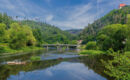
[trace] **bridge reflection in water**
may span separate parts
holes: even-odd
[[[77,49],[81,46],[80,45],[72,44],[44,44],[43,47],[45,47],[48,51],[48,49],[53,47],[57,48],[57,50],[63,49],[64,48],[68,50],[71,48],[76,49]]]

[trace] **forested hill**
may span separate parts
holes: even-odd
[[[59,42],[57,43],[71,43],[72,40],[76,40],[77,36],[76,38],[76,35],[71,34],[65,31],[63,31],[60,29],[56,27],[49,24],[43,23],[44,22],[39,22],[28,20],[24,21],[20,21],[20,22],[22,25],[26,25],[30,26],[33,30],[34,35],[39,42],[49,43],[50,44]]]
[[[79,35],[82,30],[83,29],[71,29],[69,30],[65,30],[68,32],[75,35]]]
[[[29,20],[16,21],[14,20],[9,16],[5,13],[0,13],[0,23],[2,23],[6,25],[7,27],[6,31],[7,30],[11,28],[10,25],[13,23],[17,23],[21,26],[29,25],[27,26],[32,28],[32,32],[34,36],[39,44],[49,44],[60,43],[64,43],[69,44],[70,42],[70,44],[74,42],[77,38],[77,36],[69,33],[70,32],[64,31],[63,31],[60,29],[56,27],[49,24],[43,23],[45,22],[40,22]]]
[[[125,24],[127,21],[127,14],[130,14],[130,6],[126,6],[126,7],[121,8],[123,9],[117,9],[113,10],[109,13],[103,17],[95,21],[94,23],[90,24],[82,31],[80,35],[82,39],[85,39],[83,40],[87,42],[87,40],[91,40],[94,39],[94,38],[99,30],[100,30],[105,26],[111,24],[119,24],[117,23],[121,24]]]
[[[63,31],[56,27],[42,22],[40,22],[28,20],[24,21],[26,20],[18,21],[14,20],[6,14],[4,13],[0,13],[0,53],[12,53],[28,51],[34,49],[42,49],[39,47],[42,47],[42,44],[77,44],[76,38],[77,37],[65,31]]]

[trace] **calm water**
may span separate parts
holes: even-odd
[[[48,51],[40,50],[42,51],[37,51],[29,53],[18,55],[7,55],[9,56],[1,55],[0,58],[0,80],[107,80],[107,79],[103,73],[103,67],[99,59],[101,57],[81,57],[77,55],[77,51],[76,50],[70,51]],[[26,61],[28,62],[24,65],[10,65],[6,64],[6,62],[11,61],[15,61],[13,60]],[[29,59],[33,56],[39,56],[40,58],[40,60],[36,61],[32,61]]]

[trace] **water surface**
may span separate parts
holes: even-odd
[[[54,50],[49,51],[39,50],[41,51],[36,51],[29,53],[18,55],[0,56],[0,80],[107,80],[107,79],[103,73],[103,69],[102,65],[100,65],[99,59],[94,57],[81,57],[78,55],[76,50],[71,51],[58,51]],[[24,65],[10,65],[6,64],[6,62],[11,61],[15,61],[13,60],[26,61],[28,62]],[[32,61],[29,59],[33,56],[39,56],[40,58],[40,60],[36,61]]]

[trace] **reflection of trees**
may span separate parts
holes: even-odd
[[[37,61],[33,62],[29,62],[25,65],[6,65],[8,64],[0,66],[0,80],[5,80],[11,75],[18,75],[20,71],[26,71],[24,72],[32,71],[36,70],[45,69],[52,66],[59,64],[59,63],[64,61],[71,62],[79,62],[85,64],[88,68],[93,70],[95,72],[101,75],[102,76],[107,77],[104,73],[104,67],[100,60],[101,59],[107,60],[109,58],[106,56],[91,56],[87,57],[83,57],[75,58],[62,59],[56,60],[58,59],[53,60]]]
[[[31,56],[33,56],[43,54],[43,50],[39,51],[41,50],[37,51],[36,51],[28,53],[22,53],[24,54],[20,53],[22,54],[16,54],[12,56],[10,55],[6,55],[5,57],[1,58],[0,59],[0,63],[4,61],[11,61],[17,59],[25,61],[23,60],[29,60]]]
[[[6,65],[8,64],[0,66],[0,80],[5,80],[11,75],[16,75],[21,71],[25,71],[26,72],[36,70],[40,69],[38,70],[43,69],[44,69],[55,65],[61,62],[61,60],[47,60],[45,61],[39,61],[33,62],[29,62],[25,65]]]
[[[101,61],[101,59],[106,61],[106,59],[107,61],[109,57],[104,55],[98,55],[100,56],[96,55],[98,56],[94,56],[84,57],[80,58],[80,61],[85,64],[88,68],[93,70],[95,72],[101,75],[102,76],[103,76],[109,79],[110,80],[111,80],[110,77],[109,77],[105,74],[104,73],[105,68]]]

